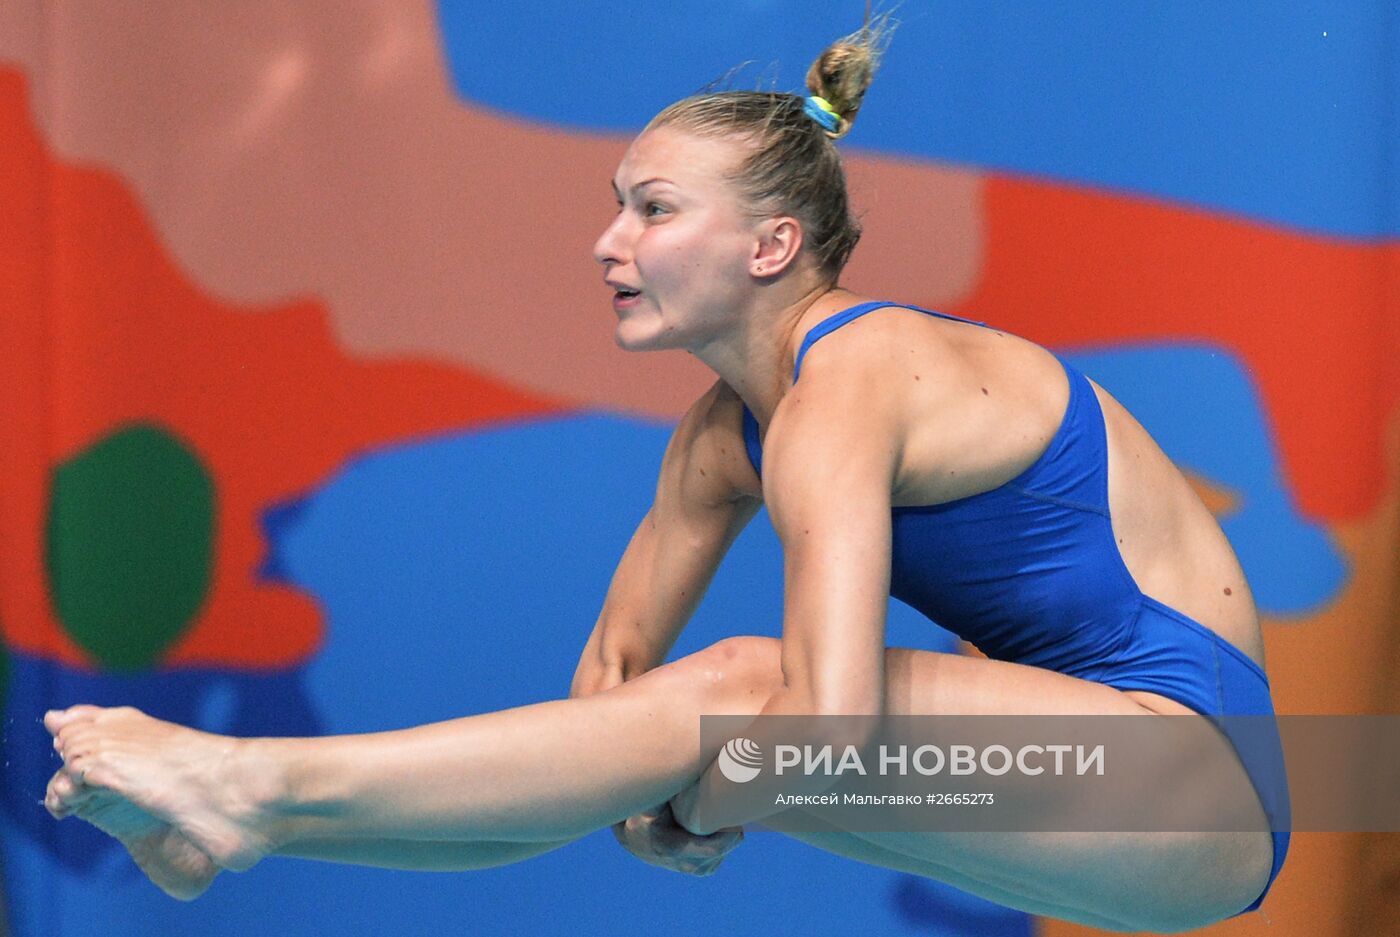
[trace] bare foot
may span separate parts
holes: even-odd
[[[168,894],[180,900],[192,900],[206,891],[220,870],[211,858],[171,826],[110,791],[89,788],[72,778],[66,769],[61,769],[50,781],[45,804],[55,817],[77,816],[121,842],[138,866],[150,880]]]
[[[260,830],[256,795],[240,758],[243,748],[240,739],[210,734],[158,720],[129,707],[111,709],[77,706],[45,715],[45,726],[53,735],[73,788],[56,791],[51,783],[55,817],[75,813],[96,824],[98,818],[129,836],[120,838],[145,871],[148,864],[179,885],[187,875],[203,876],[198,856],[186,849],[186,844],[221,868],[244,871],[272,850],[269,837]],[[139,818],[144,813],[154,824]]]

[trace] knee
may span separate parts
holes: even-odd
[[[1177,867],[1183,872],[1180,876],[1164,876],[1154,888],[1136,890],[1137,902],[1128,914],[1119,916],[1122,930],[1171,934],[1189,931],[1220,922],[1238,913],[1255,900],[1263,889],[1272,868],[1273,854],[1272,838],[1266,833],[1199,833]]]
[[[734,636],[722,640],[677,662],[685,665],[686,674],[694,687],[705,699],[706,703],[726,708],[733,707],[746,710],[756,705],[755,712],[782,684],[780,642],[776,639],[757,636]]]
[[[1221,921],[1242,911],[1261,894],[1272,870],[1274,851],[1273,837],[1269,832],[1205,833],[1212,841],[1210,847],[1211,864],[1210,887],[1203,889],[1201,906],[1195,919],[1185,922],[1192,929]]]

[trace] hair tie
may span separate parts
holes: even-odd
[[[815,95],[806,97],[804,104],[804,113],[819,124],[828,132],[836,133],[839,128],[841,117],[830,103],[822,97]]]

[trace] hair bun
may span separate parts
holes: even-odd
[[[812,64],[807,74],[806,84],[810,93],[826,100],[841,118],[837,130],[827,132],[830,137],[839,138],[848,132],[859,110],[894,28],[890,15],[886,13],[870,21],[857,32],[838,39],[825,49]]]

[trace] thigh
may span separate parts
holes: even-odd
[[[886,712],[898,714],[959,715],[1144,715],[1150,712],[1133,696],[1111,687],[1037,667],[964,655],[905,648],[886,648]]]
[[[999,887],[948,867],[928,858],[918,858],[878,844],[853,833],[835,829],[824,831],[784,831],[784,835],[824,851],[855,861],[944,883],[990,901],[1028,913],[1068,920],[1088,926],[1104,928],[1118,928],[1116,921],[1040,898],[1028,898],[1021,889]],[[994,836],[1007,834],[982,834]]]
[[[1256,818],[1257,833],[1007,833],[855,832],[849,835],[867,845],[944,870],[933,877],[1011,906],[1088,922],[1117,919],[1128,927],[1143,921],[1168,921],[1183,903],[1192,903],[1208,919],[1239,911],[1259,894],[1271,869],[1273,845],[1261,807]],[[891,647],[886,654],[887,687],[886,712],[898,715],[1132,715],[1147,719],[1197,719],[1206,724],[1205,716],[1158,714],[1124,691],[1039,668],[960,655]],[[1257,805],[1250,780],[1225,736],[1213,730],[1195,734],[1209,750],[1201,753],[1226,767],[1227,783]],[[1195,763],[1174,752],[1157,767],[1160,786],[1143,797],[1193,789]]]
[[[1261,892],[1271,869],[1273,845],[1261,807],[1257,820],[1258,833],[961,833],[833,831],[796,835],[806,843],[869,863],[931,877],[1010,906],[1099,926],[1161,930],[1200,926],[1243,909]],[[891,647],[886,652],[886,712],[893,715],[1131,715],[1146,719],[1201,719],[1199,715],[1162,715],[1118,689],[1040,668],[961,655]],[[764,693],[781,684],[776,639],[749,637],[728,640],[721,661],[736,657],[750,662],[741,682],[763,692],[727,694],[730,713],[759,711]],[[1143,796],[1191,790],[1191,760],[1174,757],[1162,761],[1158,786]],[[1215,731],[1198,734],[1235,770],[1229,782],[1253,797],[1253,787],[1227,740]]]

